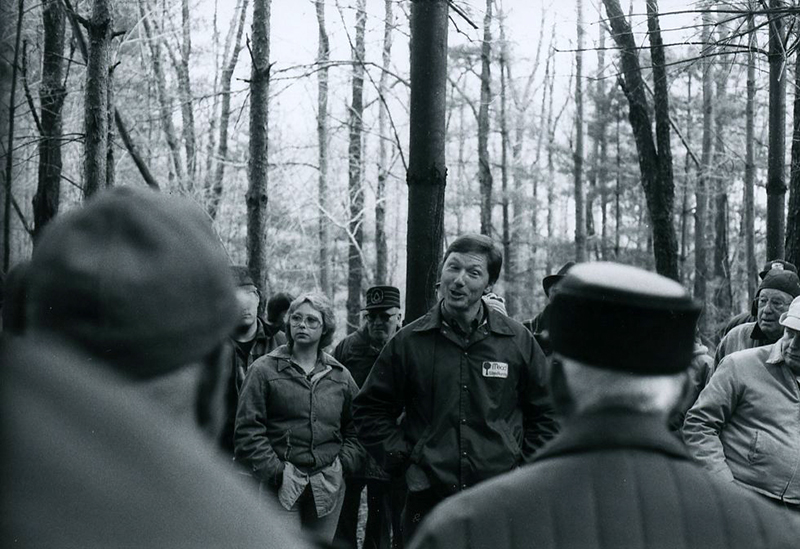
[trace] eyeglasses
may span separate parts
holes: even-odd
[[[302,323],[304,323],[306,327],[313,330],[321,326],[322,322],[321,320],[315,317],[309,316],[305,316],[298,314],[293,314],[289,319],[290,324],[294,326],[298,326]]]
[[[759,297],[757,304],[759,308],[763,308],[770,304],[773,310],[785,311],[789,307],[790,303],[785,300],[779,298],[777,299],[771,299],[764,297]]]
[[[398,314],[396,313],[392,314],[386,313],[381,313],[371,312],[366,315],[369,322],[374,322],[379,319],[384,322],[388,322],[392,318]]]

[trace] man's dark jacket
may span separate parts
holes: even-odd
[[[556,428],[546,388],[546,358],[530,333],[518,322],[486,306],[486,319],[465,343],[441,318],[441,307],[438,303],[425,315],[402,329],[385,345],[364,386],[354,401],[354,417],[360,441],[388,472],[397,473],[412,464],[423,471],[433,490],[442,498],[513,469],[530,460],[538,448],[554,434]],[[406,415],[401,426],[396,423],[403,409]]]
[[[690,460],[679,441],[669,433],[663,416],[638,415],[628,412],[610,412],[574,418],[563,423],[561,432],[552,443],[543,449],[532,464],[447,500],[430,515],[415,537],[412,549],[445,548],[474,549],[545,548],[659,548],[748,549],[753,548],[786,549],[800,547],[800,517],[730,483],[721,482]]]

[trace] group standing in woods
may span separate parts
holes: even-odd
[[[224,48],[219,45],[216,10],[211,41],[221,72],[214,80],[209,116],[191,82],[191,2],[182,0],[180,33],[169,10],[141,0],[116,10],[110,0],[83,2],[43,0],[39,107],[31,92],[23,18],[29,7],[19,0],[14,34],[8,16],[0,19],[0,77],[0,92],[4,169],[0,170],[0,245],[3,255],[0,354],[0,547],[231,547],[379,549],[646,548],[797,548],[800,544],[800,276],[800,120],[800,60],[794,26],[797,10],[780,0],[750,2],[740,10],[703,10],[700,60],[667,59],[656,0],[645,1],[646,42],[617,0],[604,0],[591,132],[584,121],[583,0],[576,0],[575,119],[567,147],[556,142],[559,113],[554,27],[543,81],[536,80],[539,52],[525,87],[512,78],[504,3],[486,0],[480,49],[447,46],[452,13],[478,29],[458,0],[412,0],[408,20],[410,77],[394,75],[391,53],[395,0],[386,0],[380,81],[367,70],[367,2],[357,0],[350,61],[332,59],[323,0],[314,0],[320,44],[314,64],[275,68],[270,58],[270,0],[237,1]],[[269,134],[270,86],[293,78],[297,69],[318,79],[315,160],[276,158],[274,150],[309,148],[298,123],[278,137]],[[131,60],[132,29],[121,31],[117,10],[141,33],[139,55],[152,84],[165,145],[161,159],[155,137],[144,156],[137,147],[145,122],[132,134],[120,107],[142,84],[115,85],[115,70]],[[766,263],[756,278],[756,53],[765,53],[769,64],[765,235]],[[316,234],[284,227],[285,211],[266,217],[271,168],[313,169],[313,200],[301,203],[297,185],[277,185],[305,214],[312,204]],[[742,285],[748,285],[749,309],[731,317],[733,298],[728,194],[735,177],[722,152],[746,148],[741,215]],[[747,58],[744,141],[724,142],[729,62],[713,72],[711,58],[730,47]],[[329,188],[346,162],[347,202],[341,223],[347,242],[347,321],[337,321],[333,256],[343,242],[328,231],[339,212]],[[347,107],[348,154],[333,155],[328,72],[341,65],[353,71]],[[74,85],[78,55],[85,65],[81,153],[61,158],[68,84]],[[376,284],[365,284],[367,133],[379,136],[374,200]],[[38,131],[39,167],[35,197],[20,206],[21,189],[16,118]],[[408,190],[406,238],[388,238],[389,190],[401,164]],[[574,160],[574,218],[557,220],[558,153]],[[289,269],[272,271],[271,286],[294,290],[266,295],[269,253],[285,253],[313,265],[313,276],[280,280]],[[454,183],[458,235],[445,230],[446,148],[459,146]],[[65,161],[80,157],[84,174],[74,186],[84,203],[59,215]],[[694,62],[702,69],[703,138],[700,159],[691,148]],[[785,180],[786,82],[792,69],[796,85],[790,186]],[[686,163],[681,212],[677,211],[671,132],[680,128]],[[684,63],[687,113],[671,107],[668,67]],[[251,66],[244,101],[231,86],[245,35]],[[388,282],[393,244],[407,257],[405,294]],[[557,224],[575,229],[573,260],[557,266]],[[249,116],[246,147],[228,134],[234,99]],[[181,132],[176,129],[162,51],[172,59],[180,101]],[[230,209],[225,196],[245,197],[246,225]],[[467,75],[480,72],[480,99],[471,100]],[[616,121],[616,183],[612,183],[610,132]],[[195,113],[210,121],[205,143],[197,139]],[[34,248],[30,258],[12,265],[12,243],[19,249]],[[614,40],[619,56],[606,63],[605,34]],[[492,168],[502,171],[502,198],[494,196]],[[584,174],[584,132],[595,145]],[[479,150],[473,167],[464,149],[473,138]],[[760,27],[769,37],[769,51],[758,51]],[[538,226],[547,191],[547,234]],[[706,259],[713,216],[715,258]],[[624,222],[636,219],[639,234],[625,235]],[[227,242],[216,230],[235,217]],[[620,89],[605,88],[613,64]],[[540,53],[547,32],[543,9],[538,46]],[[468,173],[474,166],[478,190],[473,198]],[[465,119],[465,105],[475,114],[475,129]],[[464,72],[456,79],[448,71],[448,61]],[[638,60],[647,48],[650,75]],[[502,205],[502,231],[492,220]],[[151,188],[135,188],[133,172]],[[481,235],[461,231],[479,222]],[[402,122],[389,106],[404,106]],[[244,251],[248,265],[231,264]],[[68,24],[73,52],[65,53]],[[368,105],[378,111],[373,129]],[[407,152],[398,140],[408,130]],[[0,0],[3,17],[12,2]]]
[[[437,286],[439,298],[428,313],[402,327],[400,290],[376,285],[365,293],[364,324],[333,347],[337,323],[331,301],[319,292],[271,296],[265,321],[257,313],[261,297],[247,268],[230,265],[205,215],[188,200],[122,187],[105,192],[49,226],[29,263],[9,280],[3,291],[2,382],[2,546],[358,547],[359,502],[366,487],[368,510],[363,547],[795,547],[800,535],[800,284],[793,264],[770,262],[752,309],[757,322],[742,325],[751,338],[711,367],[711,358],[697,362],[697,320],[703,308],[676,281],[633,267],[604,261],[566,266],[543,284],[549,295],[546,328],[535,333],[503,312],[502,298],[492,293],[504,258],[488,236],[466,233],[445,250]],[[670,428],[675,410],[685,406],[685,423]],[[761,341],[776,325],[783,331],[775,342]],[[547,341],[548,357],[536,339]]]

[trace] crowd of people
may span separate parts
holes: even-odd
[[[31,260],[14,267],[4,280],[0,350],[2,493],[0,544],[5,547],[339,547],[343,548],[690,547],[797,547],[800,539],[800,280],[794,265],[777,259],[766,264],[752,309],[732,319],[713,355],[697,336],[700,307],[679,283],[635,267],[606,262],[568,264],[542,281],[548,304],[537,317],[522,323],[510,317],[495,290],[504,258],[491,237],[475,234],[460,235],[446,248],[437,281],[438,300],[423,317],[403,323],[401,290],[384,284],[370,287],[364,295],[363,325],[338,339],[333,303],[318,291],[273,294],[265,302],[248,268],[231,264],[203,211],[182,198],[124,187],[104,191],[82,207],[55,220],[40,237]]]

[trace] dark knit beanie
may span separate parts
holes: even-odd
[[[768,272],[759,286],[756,296],[764,289],[774,289],[779,290],[788,294],[793,298],[800,295],[800,279],[796,273],[788,270],[773,270]]]
[[[144,378],[156,376],[205,357],[222,342],[236,324],[237,312],[234,286],[226,255],[204,212],[190,201],[143,189],[120,187],[100,193],[81,208],[58,218],[45,229],[35,250],[28,271],[28,325],[32,331],[54,335],[72,342],[128,375]]]
[[[672,374],[685,370],[689,365],[693,354],[696,322],[701,310],[680,284],[668,278],[633,267],[614,263],[599,262],[574,265],[559,283],[558,291],[549,305],[550,315],[549,340],[554,352],[592,366],[644,375]]]

